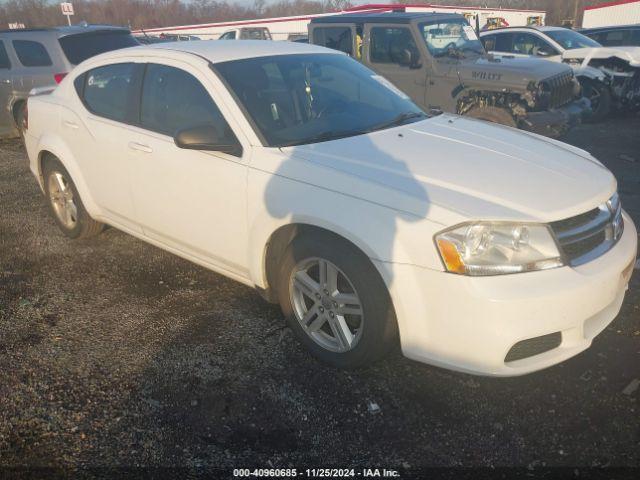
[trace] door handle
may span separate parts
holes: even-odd
[[[79,128],[78,124],[75,123],[71,121],[65,120],[63,120],[63,125],[72,129],[77,129]]]
[[[129,142],[128,146],[130,149],[139,151],[147,153],[152,153],[153,149],[147,145],[142,144],[135,142]]]

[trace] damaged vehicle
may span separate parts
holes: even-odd
[[[427,111],[437,110],[469,116],[558,138],[590,112],[589,102],[581,96],[581,88],[570,68],[564,65],[532,59],[503,59],[487,55],[475,31],[462,15],[422,13],[371,13],[328,16],[313,19],[309,26],[310,43],[342,51],[356,59],[380,75],[379,80],[402,92]]]
[[[537,57],[570,65],[583,88],[584,95],[591,101],[593,113],[592,120],[602,120],[613,110],[631,111],[640,109],[640,47],[627,46],[611,47],[604,47],[596,41],[578,32],[566,28],[556,27],[513,27],[481,33],[481,39],[486,50],[502,57]]]

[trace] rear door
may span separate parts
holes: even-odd
[[[337,24],[310,24],[310,43],[341,51],[354,58],[361,59],[361,36],[356,36],[356,28],[355,24],[350,24],[341,23]]]
[[[363,56],[363,61],[367,66],[393,83],[397,88],[405,93],[415,102],[423,108],[428,108],[426,104],[427,72],[426,62],[421,53],[409,25],[387,24],[366,24],[364,32],[365,42]]]
[[[91,195],[103,214],[113,223],[123,229],[137,232],[141,231],[136,222],[131,190],[130,178],[131,174],[130,153],[131,132],[136,119],[141,79],[143,69],[138,63],[124,62],[97,67],[88,71],[74,80],[74,85],[78,94],[76,102],[69,107],[62,107],[60,116],[61,126],[60,130],[66,144],[72,147],[74,156],[80,165]]]
[[[6,49],[4,40],[0,40],[0,136],[4,136],[12,134],[14,130],[14,122],[11,110],[12,87],[11,70],[11,62]]]

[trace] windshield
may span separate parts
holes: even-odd
[[[580,48],[588,48],[601,47],[602,45],[590,38],[577,32],[567,29],[562,30],[551,30],[543,32],[559,44],[565,49],[568,50]]]
[[[127,30],[112,30],[110,31],[101,31],[84,33],[66,36],[59,38],[59,42],[68,60],[71,64],[76,65],[89,58],[105,52],[127,47],[136,46],[140,44]]]
[[[250,118],[268,146],[279,147],[312,143],[362,134],[419,120],[428,116],[403,93],[386,80],[347,56],[334,54],[304,54],[300,55],[284,55],[246,59],[215,64],[213,68],[226,82]]]
[[[462,18],[460,19],[431,22],[420,24],[420,29],[429,50],[434,57],[442,57],[447,56],[461,58],[469,54],[480,55],[485,53],[484,49],[476,34],[475,30]]]

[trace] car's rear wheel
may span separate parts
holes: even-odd
[[[599,81],[586,78],[582,78],[580,81],[583,91],[583,96],[590,100],[592,113],[589,117],[590,122],[598,122],[604,120],[609,114],[611,110],[611,92],[608,86]]]
[[[471,109],[466,115],[474,118],[515,128],[517,128],[517,121],[514,119],[512,114],[506,110],[502,108],[491,106],[478,106]]]
[[[298,338],[314,356],[327,363],[342,368],[355,368],[372,362],[384,356],[397,342],[397,325],[389,294],[381,277],[369,259],[353,246],[330,235],[307,235],[294,240],[289,246],[282,260],[278,284],[279,301],[288,323]]]
[[[43,167],[43,174],[45,194],[51,211],[58,226],[67,237],[74,238],[83,238],[99,234],[105,225],[92,219],[86,211],[76,188],[68,172],[57,159],[50,157],[45,160]]]

